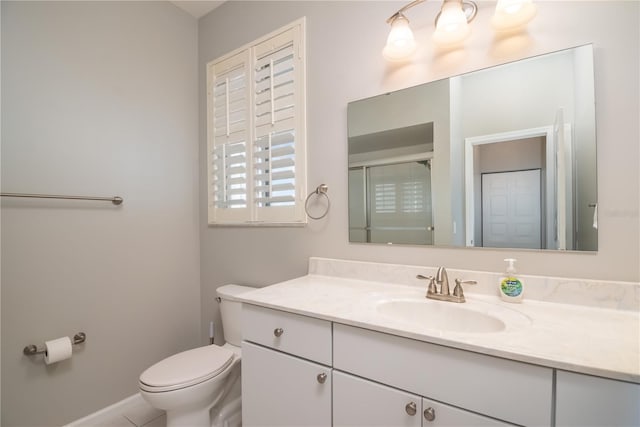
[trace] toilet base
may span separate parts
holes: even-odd
[[[237,413],[240,412],[240,423],[241,421],[241,404],[240,359],[236,358],[227,375],[224,384],[217,397],[211,402],[208,405],[194,408],[193,405],[186,404],[174,405],[172,409],[166,408],[166,427],[235,427],[234,421],[237,417]],[[175,403],[174,398],[170,399]]]
[[[208,408],[197,411],[181,412],[171,411],[167,411],[166,416],[166,426],[169,427],[211,427],[211,423],[210,412]]]
[[[211,427],[242,427],[241,399],[241,395],[238,396],[224,403],[221,408],[215,408],[211,415]]]

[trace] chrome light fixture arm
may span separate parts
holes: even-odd
[[[459,3],[465,16],[468,24],[476,17],[477,13],[477,5],[474,1],[468,0],[469,1],[453,0],[443,0],[443,4],[450,2],[455,3]],[[438,20],[442,13],[442,9],[437,15],[435,19],[435,24],[437,25]]]
[[[409,3],[401,8],[388,18],[386,21],[389,24],[393,22],[396,18],[402,15],[407,10],[413,7],[418,4],[422,3],[427,0],[414,0],[410,3]]]
[[[455,0],[443,0],[443,4],[449,2],[460,3],[467,20],[467,22],[471,22],[477,14],[477,4],[471,0],[467,1]],[[421,3],[425,2],[427,0],[414,0],[401,8],[392,15],[386,20],[386,23],[390,24],[396,19],[400,16],[404,16],[402,13]],[[437,15],[435,19],[435,24],[437,24],[439,18],[442,12],[442,9]]]

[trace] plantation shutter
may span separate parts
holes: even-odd
[[[250,219],[250,210],[248,206],[249,179],[248,175],[249,163],[248,153],[250,124],[249,119],[250,111],[249,107],[250,91],[247,79],[248,71],[248,54],[240,53],[211,67],[209,77],[209,114],[210,132],[209,157],[209,196],[210,210],[209,221],[242,221]]]
[[[375,229],[382,229],[392,227],[402,229],[396,224],[404,224],[406,229],[422,230],[426,227],[431,225],[429,221],[425,221],[426,215],[431,209],[430,200],[430,171],[427,166],[419,162],[404,163],[375,166],[368,168],[368,177],[370,188],[369,197],[371,201],[370,212],[370,226]]]
[[[209,155],[209,223],[303,224],[307,221],[304,211],[304,194],[306,187],[305,118],[304,23],[302,19],[244,48],[239,53],[208,64],[209,110],[208,122],[210,150]]]
[[[302,129],[304,117],[303,101],[304,89],[304,71],[302,58],[300,52],[300,27],[295,27],[257,45],[254,50],[253,84],[254,83],[255,138],[253,146],[253,167],[254,175],[253,184],[256,219],[262,221],[277,221],[277,218],[288,217],[298,221],[304,220],[305,216],[302,207],[302,195],[304,188],[304,145],[298,141],[303,138]]]

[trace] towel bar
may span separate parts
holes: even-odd
[[[39,198],[59,199],[78,200],[83,200],[106,201],[110,201],[115,205],[119,205],[123,203],[123,198],[118,196],[110,197],[103,197],[81,196],[54,195],[35,194],[15,193],[0,193],[0,196],[5,197]]]

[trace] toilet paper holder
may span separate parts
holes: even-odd
[[[29,355],[42,354],[46,352],[45,347],[39,348],[35,345],[27,345],[23,350],[23,355]],[[83,332],[79,332],[73,336],[72,345],[77,345],[86,342],[86,334]]]

